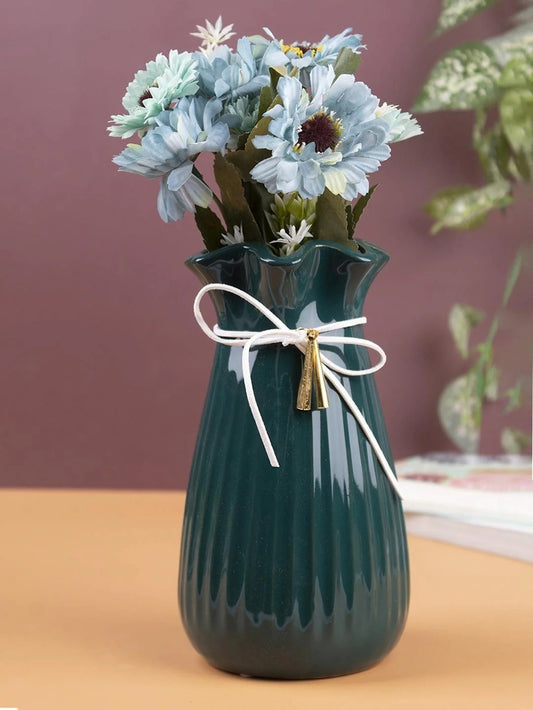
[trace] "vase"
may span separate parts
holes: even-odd
[[[251,374],[255,396],[280,467],[272,468],[248,405],[243,378],[242,348],[217,345],[187,491],[179,576],[179,603],[184,627],[194,647],[216,668],[242,675],[283,679],[305,679],[337,676],[367,669],[384,657],[398,641],[406,621],[409,595],[408,555],[402,506],[365,434],[336,391],[329,388],[329,407],[308,412],[295,409],[302,369],[302,356],[298,349],[278,343],[259,346],[250,352]],[[231,285],[255,297],[290,328],[311,328],[360,316],[368,287],[389,256],[370,244],[361,243],[360,250],[336,243],[310,241],[288,257],[275,256],[266,244],[243,243],[194,256],[186,263],[204,284],[214,283]],[[393,465],[388,438],[373,375],[340,378],[369,425],[386,459]],[[236,331],[262,331],[273,326],[255,307],[233,293],[211,292],[220,328]],[[368,350],[349,343],[321,345],[328,358],[354,370],[370,368]],[[363,337],[361,324],[344,335]]]

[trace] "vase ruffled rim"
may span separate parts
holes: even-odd
[[[274,266],[296,266],[317,250],[333,250],[355,262],[367,263],[382,267],[389,259],[389,255],[378,247],[370,243],[360,240],[356,242],[363,249],[357,249],[349,243],[344,244],[327,240],[309,240],[291,254],[284,256],[276,255],[266,242],[245,242],[224,246],[212,251],[205,251],[188,257],[185,262],[188,266],[199,265],[206,267],[220,259],[235,258],[241,257],[246,253],[252,254],[262,262]]]

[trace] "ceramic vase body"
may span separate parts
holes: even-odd
[[[180,562],[179,601],[184,626],[193,645],[213,666],[239,674],[275,678],[319,678],[356,672],[374,665],[396,644],[406,621],[409,592],[408,556],[402,507],[362,431],[337,394],[329,387],[329,409],[299,412],[295,408],[303,355],[293,346],[265,345],[252,352],[252,378],[256,397],[281,468],[271,468],[249,409],[242,379],[241,348],[218,344],[188,487]],[[367,244],[364,253],[331,243],[308,243],[290,257],[274,257],[266,245],[241,244],[191,258],[187,265],[204,281],[231,284],[255,296],[291,328],[316,326],[359,316],[370,282],[389,257]],[[393,461],[374,380],[371,376],[340,378],[366,418],[389,462]],[[216,292],[213,297],[220,327],[230,330],[262,330],[273,327],[256,309],[232,294]],[[368,352],[352,345],[323,346],[324,353],[353,369],[369,368]],[[360,325],[343,334],[363,337]]]

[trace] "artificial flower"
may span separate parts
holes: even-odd
[[[375,113],[376,117],[383,119],[388,123],[389,129],[388,142],[398,142],[422,134],[422,130],[417,120],[409,112],[402,112],[398,106],[384,103],[376,109]]]
[[[185,96],[194,95],[198,89],[198,83],[197,62],[194,56],[187,52],[180,53],[176,50],[171,50],[168,57],[162,54],[158,54],[155,60],[147,63],[145,69],[138,71],[128,86],[122,104],[128,113],[119,115],[112,115],[111,118],[115,125],[108,127],[110,136],[127,138],[138,132],[143,135],[147,128],[155,123],[157,117],[162,111],[167,109],[177,100]]]
[[[186,211],[194,212],[196,205],[206,207],[211,203],[212,192],[198,176],[194,174],[192,159],[202,152],[224,152],[229,136],[228,126],[218,120],[222,104],[216,99],[208,100],[200,98],[184,98],[173,111],[163,112],[157,119],[157,126],[146,134],[139,145],[130,145],[112,160],[124,171],[143,175],[150,178],[163,178],[157,203],[160,216],[166,222],[182,219]]]
[[[234,100],[241,96],[259,94],[261,88],[269,83],[270,79],[267,71],[261,73],[258,69],[257,63],[252,53],[250,41],[246,38],[241,38],[237,44],[237,51],[235,52],[225,46],[219,46],[208,56],[197,54],[201,94],[215,97],[222,100]]]
[[[233,24],[223,27],[221,15],[220,15],[214,25],[205,19],[205,27],[196,25],[198,32],[192,32],[191,35],[202,39],[201,46],[201,51],[207,55],[211,54],[219,45],[223,44],[235,34],[232,30]]]
[[[271,118],[267,134],[257,136],[252,140],[255,147],[269,150],[271,155],[258,163],[251,171],[252,178],[263,184],[270,193],[287,193],[297,191],[304,199],[321,195],[325,189],[350,201],[360,194],[367,194],[369,187],[367,174],[374,172],[391,153],[386,141],[388,134],[388,123],[374,116],[379,101],[362,82],[355,82],[354,76],[343,74],[336,78],[332,68],[316,66],[310,72],[311,96],[296,77],[281,77],[278,82],[277,91],[282,102],[265,113]]]
[[[286,256],[291,254],[300,246],[304,239],[313,237],[310,231],[310,227],[304,218],[298,228],[294,225],[289,225],[288,230],[282,229],[278,232],[280,238],[272,241],[271,244],[280,244],[280,254]]]
[[[326,66],[334,64],[340,52],[344,47],[349,48],[356,54],[365,46],[361,44],[362,35],[356,34],[351,34],[351,28],[347,28],[342,32],[332,37],[325,35],[316,45],[308,42],[295,42],[287,44],[282,40],[278,40],[267,27],[263,29],[272,40],[267,44],[257,37],[252,38],[257,46],[262,48],[262,62],[266,67],[285,66],[289,74],[294,67],[298,70],[306,69],[310,70],[314,65]]]
[[[242,243],[245,241],[244,234],[242,229],[242,225],[240,226],[235,225],[233,228],[233,233],[226,233],[221,236],[220,243],[223,245],[232,245]]]

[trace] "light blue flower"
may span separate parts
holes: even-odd
[[[423,132],[417,120],[409,112],[402,112],[398,106],[384,103],[376,109],[375,116],[388,122],[389,128],[389,133],[388,142],[398,142],[422,134]]]
[[[229,127],[220,121],[219,117],[222,106],[220,101],[197,98],[183,98],[173,111],[162,112],[157,118],[157,125],[144,136],[140,145],[130,145],[112,160],[124,171],[142,175],[151,178],[163,178],[157,201],[158,211],[165,223],[183,218],[186,211],[195,212],[195,206],[208,207],[212,198],[212,192],[198,176],[193,173],[193,159],[201,152],[223,152],[229,138]]]
[[[251,171],[252,178],[263,184],[270,193],[288,193],[296,191],[304,198],[311,198],[322,194],[325,188],[351,202],[358,194],[367,194],[369,187],[367,175],[377,170],[382,162],[390,156],[390,149],[386,142],[389,130],[388,123],[374,116],[379,102],[364,83],[355,81],[352,75],[343,74],[336,79],[332,67],[316,66],[310,72],[310,94],[296,77],[283,77],[279,79],[277,89],[282,102],[264,114],[271,117],[267,134],[253,138],[253,146],[271,151],[271,156],[259,162]]]
[[[256,60],[252,52],[250,41],[246,38],[242,38],[238,41],[236,53],[224,45],[215,48],[208,56],[199,52],[195,55],[198,61],[200,88],[201,94],[209,97],[213,96],[223,101],[228,100],[234,100],[241,96],[252,95],[258,95],[262,87],[270,82],[268,71],[259,71]]]
[[[362,35],[356,34],[351,34],[351,28],[347,28],[342,32],[332,37],[325,35],[320,42],[313,44],[306,42],[295,42],[287,45],[283,40],[279,40],[272,34],[268,28],[264,28],[266,33],[271,37],[271,42],[266,44],[262,37],[253,37],[254,51],[256,55],[262,54],[262,62],[265,67],[286,66],[288,73],[295,68],[299,70],[307,69],[308,71],[315,66],[326,66],[334,64],[342,48],[347,47],[357,54],[365,46],[361,44]]]
[[[122,104],[128,113],[111,116],[111,120],[116,124],[107,128],[111,136],[126,138],[137,132],[141,135],[154,123],[158,115],[175,101],[185,96],[193,95],[197,92],[198,86],[197,62],[194,56],[187,52],[181,53],[175,50],[171,50],[168,57],[159,53],[154,61],[146,63],[146,69],[138,71],[128,86]]]

